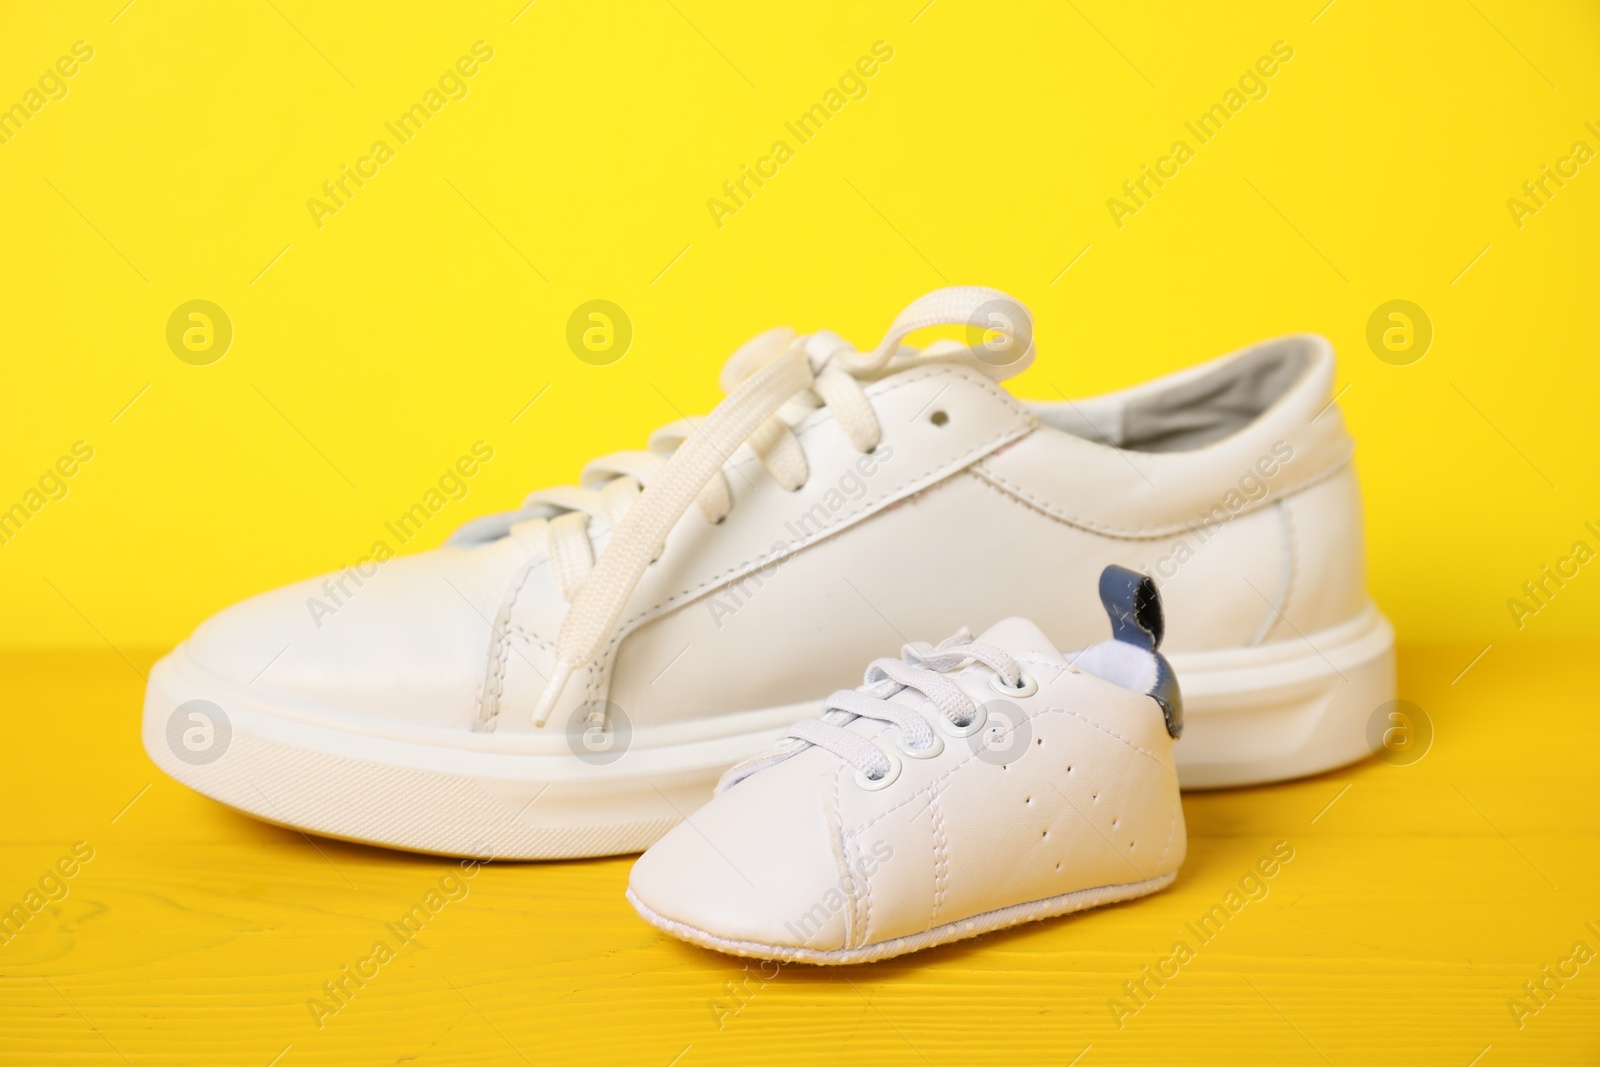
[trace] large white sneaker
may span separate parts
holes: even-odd
[[[1032,621],[1003,619],[974,641],[966,631],[937,646],[908,642],[899,659],[876,659],[859,689],[834,693],[820,718],[797,722],[779,747],[730,769],[712,800],[645,853],[631,871],[628,899],[648,922],[687,941],[738,955],[822,964],[868,962],[1034,920],[1149,894],[1172,883],[1187,849],[1173,750],[1182,722],[1181,696],[1159,647],[1163,631],[1160,601],[1149,578],[1112,565],[1102,575],[1100,588],[1114,637],[1063,657]]]
[[[145,708],[144,745],[163,770],[209,796],[268,820],[345,838],[434,852],[538,858],[640,851],[705,800],[721,772],[852,680],[864,649],[896,647],[906,632],[939,633],[1025,614],[1070,648],[1092,641],[1095,578],[1112,562],[1153,574],[1175,620],[1167,647],[1190,702],[1179,772],[1188,788],[1250,783],[1313,773],[1365,756],[1369,715],[1393,695],[1392,631],[1365,593],[1361,511],[1350,440],[1331,395],[1335,361],[1328,342],[1312,335],[1277,339],[1128,391],[1074,402],[1019,402],[998,384],[1032,361],[1032,321],[1019,305],[991,289],[942,289],[911,304],[875,351],[857,352],[834,334],[770,330],[737,351],[722,374],[729,395],[708,417],[658,430],[648,451],[618,453],[591,463],[578,486],[532,493],[520,511],[470,522],[439,550],[356,567],[261,595],[217,614],[152,670]],[[902,344],[911,331],[940,324],[966,325],[971,345],[940,341],[917,353]]]

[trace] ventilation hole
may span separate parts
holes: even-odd
[[[1098,793],[1094,793],[1092,796],[1092,802],[1096,804],[1098,803]]]
[[[1045,829],[1042,833],[1042,838],[1048,838],[1049,830]]]
[[[1129,847],[1131,851],[1135,847],[1135,843],[1132,839],[1130,841]]]
[[[1032,801],[1030,796],[1025,799],[1025,804],[1031,806]]]
[[[1041,737],[1036,740],[1036,745],[1041,745],[1045,742]]]
[[[1119,825],[1120,821],[1120,817],[1115,817],[1117,818],[1113,818],[1111,825],[1115,828]]]
[[[930,422],[934,425],[940,427],[946,425],[949,421],[949,416],[944,410],[936,410],[930,416]]]
[[[1056,862],[1055,866],[1055,870],[1060,871],[1061,869],[1061,864]]]
[[[1069,775],[1073,773],[1073,766],[1068,764],[1066,770]]]

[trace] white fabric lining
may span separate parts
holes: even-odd
[[[1156,686],[1159,676],[1155,654],[1129,643],[1110,639],[1089,647],[1074,655],[1068,654],[1067,659],[1078,669],[1133,692],[1150,693]]]

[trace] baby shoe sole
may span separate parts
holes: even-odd
[[[685,941],[727,954],[768,960],[825,965],[847,965],[872,962],[977,936],[1029,922],[1059,916],[1152,894],[1171,885],[1177,874],[1176,870],[1144,881],[1086,889],[1007,907],[939,926],[923,932],[852,948],[820,950],[724,938],[663,916],[649,908],[629,889],[626,897],[645,921]]]

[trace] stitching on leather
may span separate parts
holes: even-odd
[[[868,877],[856,875],[864,861],[864,855],[859,844],[852,839],[845,838],[845,851],[850,890],[847,896],[855,909],[856,924],[846,931],[847,944],[851,941],[851,929],[860,931],[853,939],[856,945],[865,944],[871,942],[871,882]]]
[[[1049,677],[1049,682],[1053,682],[1070,671],[1069,665],[1062,660],[1043,658],[1042,652],[1032,656],[1026,653],[1021,653],[1013,656],[1019,667],[1024,666],[1034,667],[1038,673],[1042,674],[1046,670],[1056,672]]]
[[[495,643],[490,677],[492,681],[492,694],[488,717],[483,722],[484,732],[495,732],[505,687],[506,652],[508,637],[503,634]]]
[[[503,630],[497,634],[491,625],[491,637],[487,667],[487,683],[483,697],[483,706],[480,710],[480,724],[484,732],[495,732],[504,686],[505,651],[509,637]],[[481,713],[488,710],[487,718]]]
[[[520,624],[513,622],[503,628],[506,633],[514,632],[542,651],[554,652],[554,643],[542,637],[537,633]]]
[[[846,948],[865,943],[865,925],[870,919],[870,899],[864,902],[859,899],[855,881],[851,874],[849,859],[849,840],[843,829],[842,805],[840,787],[847,765],[842,765],[833,776],[833,818],[829,820],[830,837],[837,869],[846,904],[844,911],[845,928],[843,941]],[[861,937],[857,940],[856,933],[859,929]],[[824,806],[828,803],[825,795]],[[866,889],[870,895],[870,885]]]
[[[841,513],[833,522],[793,545],[789,557],[815,545],[845,523],[866,516],[873,508],[882,509],[897,503],[893,498],[911,486],[944,468],[951,468],[948,477],[923,487],[922,492],[958,475],[977,457],[990,453],[1002,445],[1033,431],[1037,425],[1036,417],[1021,408],[1011,396],[992,383],[972,380],[971,383],[1006,401],[1023,420],[1021,424],[1013,424],[957,456],[906,479],[871,505],[848,514]],[[655,604],[640,610],[617,626],[598,661],[604,667],[592,671],[591,696],[597,695],[601,678],[609,680],[615,650],[639,622],[679,600],[693,600],[709,590],[724,584],[725,579],[748,568],[755,569],[771,560],[769,554],[764,553],[734,565],[696,585],[666,596]],[[911,384],[933,374],[931,370],[894,385],[880,396]]]
[[[1210,521],[1195,521],[1183,524],[1126,529],[1098,523],[1068,513],[979,462],[973,465],[968,473],[995,486],[1047,516],[1067,524],[1099,535],[1131,540],[1156,540],[1194,530],[1218,527],[1259,510],[1261,505],[1253,502],[1221,523]],[[1342,459],[1325,470],[1280,489],[1277,495],[1279,500],[1302,492],[1334,476],[1351,463],[1354,454],[1348,451]]]
[[[497,611],[497,617],[504,616],[507,625],[498,628],[499,634],[495,634],[496,627],[491,622],[491,655],[489,676],[493,684],[492,699],[492,709],[487,719],[483,721],[484,732],[495,732],[504,693],[511,627],[515,626],[511,619],[516,603],[536,564],[537,560],[529,560],[522,568],[515,584],[507,593],[501,609]],[[491,693],[485,693],[485,700],[490,699]]]
[[[977,752],[970,752],[935,779],[897,803],[881,811],[850,831],[853,836],[862,834],[869,828],[891,814],[922,796],[926,792],[936,790],[939,785],[976,758]],[[1170,773],[1172,768],[1157,755],[1113,730],[1073,710],[1059,707],[1043,708],[1029,715],[1030,721],[1052,714],[1070,715],[1112,737],[1145,756]]]
[[[1168,766],[1159,756],[1140,745],[1136,742],[1099,723],[1092,720],[1074,710],[1062,708],[1063,709],[1045,709],[1052,711],[1059,711],[1074,716],[1089,725],[1111,736],[1144,755],[1163,767]]]

